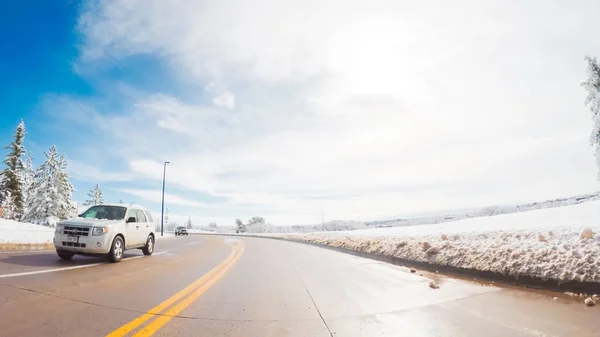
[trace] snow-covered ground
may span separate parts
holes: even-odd
[[[200,229],[187,229],[187,232],[193,234],[214,234],[217,232],[215,231],[211,231]]]
[[[468,219],[438,224],[382,228],[337,232],[344,235],[373,236],[425,235],[429,234],[477,232],[499,230],[521,230],[543,228],[566,227],[570,228],[600,225],[600,201],[593,201],[579,204],[553,208],[549,208],[515,213]]]
[[[54,229],[44,226],[34,224],[18,222],[4,219],[0,219],[0,244],[5,243],[15,244],[30,243],[36,244],[41,243],[52,243]]]
[[[175,238],[175,236],[173,232],[163,232],[163,236],[161,236],[160,232],[155,232],[156,241],[159,241],[171,239]]]
[[[573,280],[591,282],[600,282],[600,201],[592,201],[581,204],[509,214],[463,220],[438,224],[348,231],[334,232],[321,232],[301,234],[265,234],[263,235],[350,249],[363,252],[392,256],[404,259],[463,268],[497,272],[517,276],[528,276],[565,281]]]

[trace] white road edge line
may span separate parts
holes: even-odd
[[[91,267],[101,265],[108,264],[104,262],[96,263],[69,267],[57,268],[42,270],[28,272],[8,274],[4,274],[0,275],[0,279],[7,278],[32,275],[49,273],[61,271],[71,270]],[[145,256],[141,255],[142,256],[137,256],[125,258],[121,259],[123,261],[135,259],[142,258]],[[152,255],[158,255],[167,254],[167,250],[162,252],[161,251]]]
[[[34,275],[38,274],[42,274],[61,271],[77,269],[90,267],[100,265],[106,263],[96,263],[92,264],[89,264],[85,265],[75,266],[60,268],[49,269],[36,271],[26,272],[20,273],[6,274],[0,275],[0,279],[7,278],[22,276]]]
[[[39,249],[41,250],[30,250],[26,251],[20,250],[21,251],[16,250],[14,251],[8,250],[4,251],[0,251],[0,254],[13,254],[32,253],[38,253],[42,254],[44,253],[53,252],[53,250],[43,250]]]

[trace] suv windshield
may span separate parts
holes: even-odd
[[[97,219],[118,220],[123,220],[125,216],[126,211],[126,207],[114,206],[92,206],[81,215],[81,217],[89,219]]]

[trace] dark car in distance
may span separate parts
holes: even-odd
[[[180,227],[177,227],[175,231],[175,235],[188,235],[187,229],[183,226],[178,226]]]

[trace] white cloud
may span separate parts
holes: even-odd
[[[149,54],[167,62],[183,84],[196,83],[210,98],[201,102],[159,93],[136,95],[132,108],[119,117],[103,117],[106,131],[120,144],[117,150],[138,177],[161,180],[163,160],[169,160],[168,181],[182,188],[227,198],[222,212],[234,218],[249,211],[273,216],[282,222],[307,221],[319,222],[321,206],[331,218],[365,218],[435,209],[548,198],[596,189],[592,152],[586,145],[590,124],[579,85],[585,73],[584,53],[600,54],[595,14],[600,8],[596,1],[557,2],[465,1],[459,2],[359,1],[350,6],[342,0],[281,2],[273,0],[216,2],[147,0],[94,2],[82,15],[79,27],[85,38],[79,67],[111,63],[135,54]],[[220,111],[212,104],[230,109],[234,111]]]
[[[84,181],[89,181],[93,182],[104,181],[126,182],[136,179],[131,173],[109,172],[102,170],[98,167],[90,165],[80,162],[76,160],[69,160],[68,165],[69,163],[68,169],[71,176],[73,178]]]
[[[150,201],[157,202],[161,202],[162,198],[162,191],[158,190],[140,189],[114,189],[117,191],[128,194],[136,196]],[[180,205],[185,206],[204,207],[207,206],[203,203],[188,199],[177,196],[169,193],[165,193],[165,204]]]
[[[227,91],[220,95],[214,98],[213,97],[213,102],[215,105],[229,109],[234,109],[235,105],[235,96],[231,93]]]

